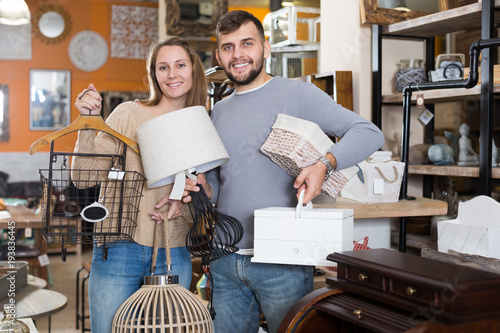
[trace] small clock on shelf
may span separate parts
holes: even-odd
[[[448,80],[458,80],[464,78],[464,66],[465,58],[464,54],[440,54],[436,59],[436,69],[433,71],[429,71],[429,75],[430,81],[434,82]]]

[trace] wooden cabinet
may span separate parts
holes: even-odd
[[[500,278],[497,274],[468,267],[429,259],[385,249],[350,251],[330,254],[327,259],[338,263],[337,277],[327,277],[327,287],[315,291],[305,296],[288,312],[277,332],[293,332],[298,333],[321,332],[447,332],[451,333],[474,332],[498,332],[500,325],[500,300]]]

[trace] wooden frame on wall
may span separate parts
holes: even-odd
[[[167,6],[166,8],[167,12],[166,18],[167,34],[171,36],[175,35],[185,37],[193,36],[200,37],[206,37],[215,36],[216,24],[219,19],[228,9],[228,0],[213,0],[213,13],[210,25],[206,24],[182,20],[181,19],[181,9],[180,7],[182,0],[166,0]]]
[[[403,21],[430,14],[429,12],[417,11],[405,11],[393,9],[383,8],[378,7],[377,0],[360,0],[361,23],[366,24],[364,23],[374,24],[378,24],[382,25],[386,24],[390,24],[398,22]]]
[[[0,142],[5,142],[9,141],[9,90],[7,85],[0,84],[0,106],[1,110],[0,115]]]

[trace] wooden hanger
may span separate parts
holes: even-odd
[[[134,141],[124,136],[113,129],[108,125],[105,122],[101,116],[84,115],[80,115],[75,121],[68,126],[45,136],[39,139],[32,144],[28,153],[33,154],[39,150],[43,146],[51,142],[60,137],[75,131],[89,129],[97,130],[104,132],[113,136],[128,146],[138,154],[140,154],[138,144]]]

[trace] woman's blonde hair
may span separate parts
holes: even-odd
[[[148,106],[153,106],[159,104],[162,94],[161,90],[156,77],[155,67],[158,53],[161,48],[165,46],[180,46],[185,50],[189,57],[192,64],[193,72],[192,71],[193,81],[193,85],[188,94],[185,107],[187,107],[199,105],[206,106],[207,96],[207,87],[204,72],[204,68],[199,57],[189,43],[185,40],[179,37],[174,36],[164,40],[156,42],[151,48],[146,64],[148,75],[147,75],[149,90],[149,98],[141,100],[141,103]]]

